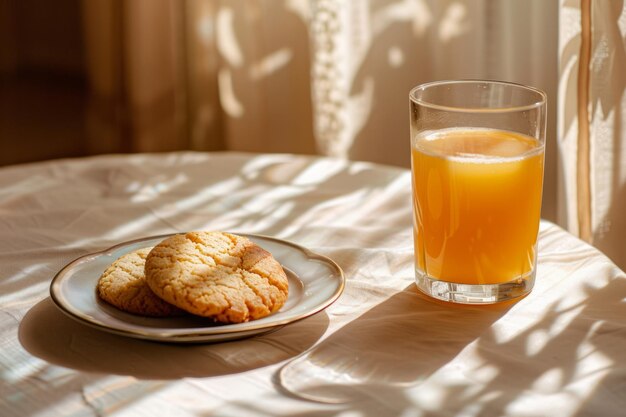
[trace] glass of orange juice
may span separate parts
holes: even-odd
[[[506,82],[474,80],[432,82],[415,87],[410,93],[413,211],[416,284],[422,292],[437,299],[466,304],[487,304],[513,299],[529,293],[534,285],[537,259],[537,241],[540,217],[543,181],[546,117],[546,94],[535,88]]]

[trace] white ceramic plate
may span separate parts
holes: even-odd
[[[341,269],[334,261],[295,244],[275,238],[257,235],[242,234],[270,252],[282,264],[289,279],[289,296],[284,306],[277,312],[267,317],[245,323],[221,325],[201,317],[189,316],[170,318],[151,318],[125,313],[100,300],[96,294],[96,284],[101,274],[111,263],[122,255],[140,248],[154,246],[170,235],[155,236],[123,243],[103,251],[80,257],[63,268],[54,278],[50,287],[51,298],[60,309],[72,318],[100,329],[125,336],[158,341],[175,342],[219,342],[243,338],[268,332],[320,312],[334,302],[341,294],[345,285],[345,278]]]

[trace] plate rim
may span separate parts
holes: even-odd
[[[229,324],[219,327],[220,331],[212,331],[208,333],[198,332],[171,334],[160,332],[156,334],[154,333],[108,326],[99,322],[90,320],[86,317],[75,313],[60,298],[54,289],[60,286],[67,273],[80,263],[88,262],[90,258],[95,258],[109,254],[121,248],[150,240],[165,239],[172,236],[189,232],[179,232],[148,236],[118,243],[107,248],[82,255],[69,262],[58,271],[52,279],[49,288],[49,293],[54,305],[66,315],[81,323],[100,330],[119,335],[147,340],[177,342],[212,341],[226,341],[253,336],[277,330],[284,326],[314,315],[324,310],[334,303],[342,294],[346,285],[345,275],[341,267],[330,257],[320,254],[308,248],[290,241],[272,236],[260,234],[237,232],[226,232],[241,236],[268,240],[278,244],[288,246],[305,254],[308,259],[321,261],[328,265],[335,273],[338,283],[337,287],[331,295],[318,305],[294,317],[289,317],[276,321],[251,325],[244,329],[238,329],[236,324]],[[217,327],[210,327],[211,330]]]

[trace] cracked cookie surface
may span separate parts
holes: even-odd
[[[144,248],[129,253],[122,256],[112,263],[99,278],[96,290],[99,297],[108,303],[123,311],[143,316],[158,317],[166,317],[184,314],[182,310],[164,301],[153,293],[146,283],[144,272],[145,259],[152,248]]]
[[[154,247],[147,257],[145,267],[146,281],[154,293],[168,302],[190,313],[211,318],[218,322],[227,323],[239,323],[261,318],[278,311],[284,304],[288,295],[288,279],[283,269],[270,253],[245,237],[222,232],[191,232],[184,234],[174,235]]]

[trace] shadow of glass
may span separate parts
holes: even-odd
[[[596,415],[621,415],[626,407],[626,397],[617,393],[623,385],[626,372],[626,351],[624,345],[626,330],[623,319],[626,312],[624,297],[626,293],[626,276],[618,275],[602,288],[584,284],[585,301],[567,308],[556,303],[547,307],[540,321],[507,341],[498,341],[491,332],[478,340],[476,352],[483,362],[481,368],[490,367],[496,371],[488,382],[479,390],[475,381],[471,384],[458,384],[447,392],[447,404],[459,411],[464,406],[455,399],[463,398],[465,402],[477,402],[482,398],[492,397],[481,407],[496,415],[504,415],[515,400],[530,392],[537,396],[547,396],[569,391],[568,407],[577,411],[573,414],[581,416]],[[538,343],[537,335],[555,333],[554,329],[560,328],[565,320],[569,323],[542,343]],[[566,319],[570,315],[574,317]]]
[[[361,401],[380,389],[409,387],[419,383],[452,359],[464,348],[479,337],[512,306],[513,302],[478,307],[458,305],[432,301],[419,293],[414,283],[339,330],[316,347],[291,361],[281,368],[274,379],[278,389],[297,397],[325,403],[340,403]]]
[[[477,307],[468,307],[434,302],[414,294],[414,286],[409,287],[369,311],[312,349],[284,365],[275,375],[275,384],[284,394],[313,401],[338,404],[339,408],[369,416],[403,414],[419,408],[421,416],[450,415],[486,415],[507,415],[522,404],[526,413],[544,415],[548,405],[566,415],[620,415],[626,406],[626,399],[618,393],[626,375],[626,352],[624,348],[625,276],[617,271],[607,285],[600,287],[583,283],[584,298],[576,304],[560,298],[542,307],[531,301],[518,306],[516,316],[505,314],[515,303]],[[535,322],[529,327],[518,327],[527,319]],[[529,398],[537,400],[530,405]]]
[[[274,332],[244,340],[212,344],[178,344],[158,343],[114,335],[86,326],[67,317],[55,307],[50,298],[46,298],[30,309],[21,321],[18,335],[21,345],[31,354],[51,363],[82,371],[132,376],[143,379],[176,379],[186,377],[206,377],[238,373],[274,364],[294,357],[311,347],[321,337],[328,325],[328,316],[323,312],[284,327]]]
[[[515,314],[504,316],[458,356],[453,363],[421,385],[411,390],[393,390],[383,387],[368,387],[369,398],[360,391],[362,399],[375,406],[374,398],[399,414],[401,410],[424,408],[434,411],[420,413],[423,417],[440,415],[443,409],[446,415],[518,415],[546,415],[547,409],[551,415],[602,416],[622,415],[626,405],[626,398],[622,394],[626,371],[626,351],[624,347],[626,328],[623,318],[626,313],[626,276],[607,262],[603,267],[590,256],[581,261],[593,274],[574,274],[569,281],[559,283],[563,288],[556,295],[534,294],[533,299],[518,305]],[[365,412],[364,415],[378,415]]]

